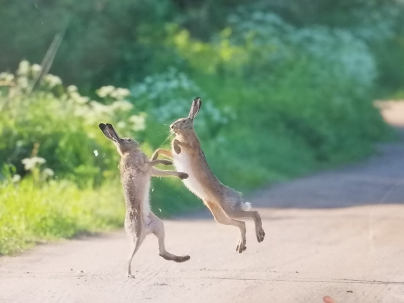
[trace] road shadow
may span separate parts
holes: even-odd
[[[259,190],[252,195],[250,199],[256,207],[283,208],[301,208],[305,209],[320,208],[336,208],[378,204],[404,204],[404,128],[397,127],[399,142],[379,144],[376,155],[360,163],[349,165],[333,170],[319,173]]]

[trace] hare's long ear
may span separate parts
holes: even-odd
[[[201,108],[202,102],[200,97],[198,97],[194,99],[192,103],[191,109],[189,113],[188,118],[190,118],[192,120],[196,117],[199,112],[200,108]]]
[[[111,140],[115,141],[119,138],[113,128],[111,124],[107,124],[101,123],[100,122],[99,127],[106,137]],[[112,131],[111,133],[111,129],[112,127]]]
[[[105,124],[104,123],[100,123],[99,126],[99,127],[103,133],[108,139],[113,140],[113,139],[109,133]]]
[[[117,140],[121,139],[120,138],[116,132],[111,124],[107,123],[106,125],[106,129],[109,134],[113,139]]]

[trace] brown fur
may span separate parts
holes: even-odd
[[[159,149],[154,153],[151,159],[157,159],[159,154],[173,159],[177,169],[181,166],[181,170],[189,175],[189,179],[184,181],[185,185],[196,195],[203,200],[204,204],[209,208],[218,223],[235,226],[239,228],[240,236],[236,249],[240,253],[246,249],[246,232],[245,223],[236,219],[247,217],[253,218],[255,225],[257,241],[262,242],[265,236],[259,212],[246,210],[249,205],[245,204],[242,200],[241,194],[227,186],[223,185],[212,172],[207,162],[196,133],[193,124],[194,119],[198,113],[202,104],[200,98],[196,98],[193,103],[188,117],[179,119],[169,126],[176,135],[171,144],[172,150],[170,151]],[[182,164],[189,161],[189,165]]]
[[[99,126],[107,138],[114,142],[121,157],[119,168],[126,206],[125,229],[134,247],[128,260],[127,265],[127,273],[129,277],[135,277],[131,273],[131,262],[135,254],[139,248],[147,234],[153,233],[157,236],[159,245],[160,256],[167,260],[171,260],[177,262],[183,262],[189,260],[190,256],[176,256],[166,251],[164,241],[164,226],[162,221],[154,214],[150,210],[148,198],[151,177],[156,176],[160,177],[167,176],[175,176],[184,179],[188,177],[186,173],[172,171],[160,170],[153,166],[158,164],[171,165],[173,162],[166,160],[149,160],[145,154],[140,150],[138,142],[130,138],[120,138],[113,128],[112,124],[105,124],[101,123]]]

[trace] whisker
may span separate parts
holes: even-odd
[[[160,147],[173,135],[175,134],[173,133],[169,133],[169,134],[166,138],[161,144],[159,147]]]

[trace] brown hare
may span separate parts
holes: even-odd
[[[135,254],[144,240],[145,236],[151,233],[155,234],[158,239],[159,249],[159,255],[165,259],[177,262],[183,262],[189,260],[190,256],[176,256],[166,251],[164,242],[165,234],[163,221],[150,211],[149,196],[150,180],[152,176],[156,176],[160,177],[167,176],[174,176],[183,179],[189,177],[186,173],[162,170],[153,167],[158,164],[171,165],[173,162],[166,160],[154,160],[150,161],[144,153],[139,148],[139,143],[131,138],[120,138],[111,124],[100,123],[99,127],[107,138],[113,141],[121,158],[119,167],[120,171],[121,181],[123,188],[126,206],[125,229],[133,246],[130,256],[127,263],[127,273],[129,278],[135,278],[131,273],[131,262]]]
[[[246,228],[244,222],[236,219],[250,217],[254,219],[257,240],[260,242],[264,241],[265,233],[262,227],[261,217],[257,211],[250,211],[251,205],[247,202],[243,202],[240,193],[227,186],[223,185],[212,172],[208,165],[196,133],[194,129],[193,122],[201,107],[202,102],[200,98],[196,98],[193,102],[188,117],[179,119],[170,125],[171,131],[175,133],[175,137],[172,142],[172,151],[160,149],[156,150],[151,159],[154,160],[161,154],[172,159],[177,170],[187,173],[189,177],[183,181],[186,187],[203,201],[205,205],[209,208],[217,222],[226,225],[233,225],[239,228],[240,232],[240,237],[236,249],[241,254],[246,248]]]

